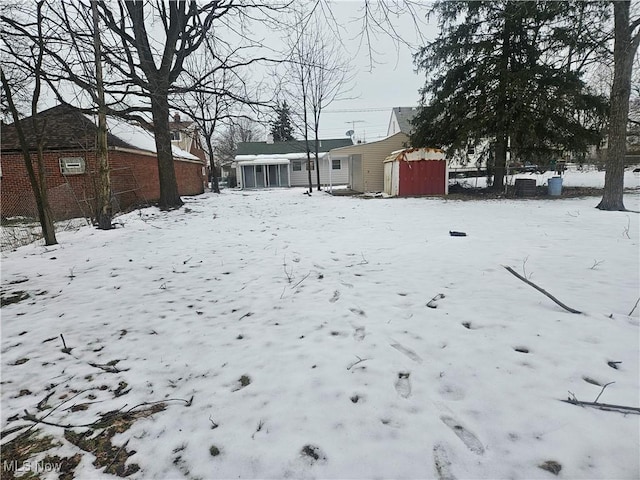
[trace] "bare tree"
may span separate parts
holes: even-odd
[[[98,227],[103,230],[108,230],[112,228],[111,188],[110,175],[110,171],[108,158],[107,129],[107,115],[103,80],[101,46],[101,39],[97,6],[96,0],[91,3],[94,43],[94,52],[96,87],[96,94],[98,102],[98,128],[96,150],[96,154],[98,161],[99,178],[96,211],[96,216]]]
[[[631,82],[634,58],[640,43],[640,17],[631,18],[630,11],[631,1],[613,1],[614,15],[614,77],[610,97],[609,129],[604,192],[602,199],[597,207],[602,210],[617,211],[622,211],[626,210],[623,202],[624,174],[627,134],[627,126],[629,115],[629,102],[631,91]]]
[[[202,51],[187,62],[185,74],[188,83],[197,83],[198,88],[190,90],[175,100],[176,106],[190,117],[196,125],[198,132],[204,140],[204,147],[210,166],[212,189],[215,193],[220,193],[217,172],[220,166],[216,160],[215,139],[220,127],[226,125],[233,126],[239,119],[246,118],[246,113],[242,113],[242,108],[256,113],[257,107],[268,103],[259,99],[259,87],[250,87],[246,79],[249,74],[246,70],[247,62],[230,58],[234,50],[228,48],[228,44],[211,34],[205,39]]]
[[[34,74],[34,88],[31,103],[31,128],[36,144],[36,159],[37,175],[33,165],[31,149],[24,131],[24,126],[13,98],[12,88],[9,79],[5,76],[4,67],[0,69],[0,79],[8,109],[12,116],[22,152],[27,172],[34,196],[45,245],[53,245],[58,243],[55,234],[55,228],[48,198],[46,171],[43,152],[44,146],[43,132],[47,126],[38,121],[37,115],[38,105],[42,88],[42,69],[45,50],[44,46],[45,42],[42,29],[42,10],[45,0],[40,0],[36,5],[36,14],[34,19],[37,35],[29,47],[33,53],[29,60],[32,64],[32,70]]]
[[[232,0],[216,0],[200,3],[195,0],[159,0],[154,2],[118,0],[114,2],[96,2],[102,30],[102,59],[108,73],[105,85],[108,113],[135,120],[154,130],[158,163],[160,190],[159,206],[167,210],[183,205],[178,191],[173,160],[169,122],[170,98],[201,88],[205,93],[210,72],[198,79],[185,76],[186,60],[200,50],[209,32],[219,32],[233,38],[238,44],[231,49],[227,58],[246,66],[265,59],[258,53],[246,58],[240,58],[239,52],[245,48],[250,37],[245,23],[253,21],[268,23],[283,7],[266,3],[237,4]],[[94,81],[87,75],[87,64],[84,52],[90,51],[92,40],[90,22],[84,13],[90,9],[89,0],[73,1],[64,0],[50,10],[49,27],[58,34],[48,43],[47,54],[58,69],[48,69],[47,82],[54,88],[59,81],[72,81],[96,104]],[[33,31],[22,23],[9,19],[11,25],[17,35],[33,35]],[[57,90],[59,100],[65,100],[61,90]],[[212,69],[220,67],[217,62]]]
[[[316,22],[313,29],[303,32],[303,38],[310,42],[314,62],[310,65],[309,86],[309,107],[311,111],[314,140],[314,146],[317,181],[317,189],[320,190],[319,146],[319,132],[322,110],[331,105],[334,101],[344,99],[346,94],[350,91],[349,85],[353,78],[349,59],[337,43],[321,29],[320,24]]]
[[[311,136],[313,140],[313,149],[316,174],[317,190],[321,190],[320,181],[319,154],[319,130],[322,111],[333,102],[342,98],[349,89],[348,85],[352,78],[349,59],[339,42],[323,28],[322,17],[317,9],[312,9],[310,13],[297,12],[293,36],[289,37],[290,58],[281,81],[282,89],[288,98],[294,99],[295,112],[299,118],[299,129],[305,141],[309,175],[309,191],[312,191],[311,168]]]
[[[224,130],[216,136],[214,147],[214,155],[216,159],[216,164],[221,168],[231,165],[235,160],[238,143],[250,142],[257,141],[258,135],[256,124],[253,120],[245,117],[239,117],[231,120]]]

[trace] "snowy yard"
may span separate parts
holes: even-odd
[[[639,307],[629,316],[639,295],[639,214],[598,211],[596,197],[553,200],[366,199],[302,194],[302,189],[252,192],[232,191],[186,199],[186,208],[170,213],[150,208],[117,218],[122,227],[105,233],[88,227],[59,235],[60,245],[50,248],[32,245],[2,255],[2,296],[14,302],[2,307],[2,401],[3,461],[9,452],[45,478],[59,478],[44,467],[65,459],[68,478],[112,478],[115,472],[145,479],[298,478],[544,478],[634,479],[639,477],[640,415],[605,411],[561,402],[570,396],[592,403],[607,383],[599,402],[640,408]],[[571,314],[502,268],[509,266],[582,314]],[[640,193],[629,193],[624,200],[628,208],[640,211]],[[29,437],[14,427],[32,424],[25,415],[39,422]],[[41,445],[26,452],[10,446]],[[450,237],[451,230],[467,232],[467,237]]]

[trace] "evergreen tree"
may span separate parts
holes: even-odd
[[[415,59],[419,69],[426,71],[427,81],[421,92],[421,106],[414,120],[413,146],[444,147],[450,152],[475,144],[489,143],[488,157],[494,169],[494,189],[503,190],[507,155],[510,150],[512,159],[540,161],[558,157],[564,151],[580,152],[601,141],[600,120],[606,113],[606,99],[590,93],[581,76],[588,60],[587,45],[580,36],[583,29],[576,22],[587,23],[605,15],[601,5],[575,2],[468,1],[464,2],[439,1],[435,3],[433,12],[439,15],[441,32],[438,38],[418,52]]]
[[[286,101],[283,101],[283,103],[276,106],[275,111],[275,118],[271,123],[271,132],[274,142],[290,141],[294,139],[292,132],[293,132],[293,127],[291,121],[291,114]]]

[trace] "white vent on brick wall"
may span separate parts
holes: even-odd
[[[60,158],[59,161],[61,173],[65,175],[85,174],[85,162],[84,158],[80,157],[67,157],[65,158]]]

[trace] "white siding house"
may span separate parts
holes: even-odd
[[[399,132],[386,138],[377,141],[332,149],[330,153],[330,158],[347,158],[349,166],[348,171],[348,184],[353,191],[360,192],[379,192],[383,190],[384,184],[384,159],[393,152],[407,147],[409,138],[406,134]]]
[[[235,160],[237,172],[238,186],[242,188],[263,188],[301,186],[309,186],[308,176],[310,167],[312,183],[315,187],[317,180],[317,174],[315,170],[315,156],[311,153],[311,163],[307,161],[306,145],[304,141],[292,141],[288,142],[247,142],[239,144]],[[327,152],[332,148],[340,147],[353,144],[350,138],[320,140],[318,158],[321,185],[332,185],[347,184],[349,176],[347,156],[337,156],[330,158]]]

